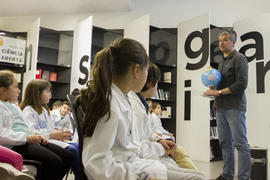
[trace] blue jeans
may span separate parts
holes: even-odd
[[[236,110],[236,109],[231,110],[217,109],[216,112],[219,141],[222,150],[222,154],[224,162],[224,164],[222,176],[229,179],[233,179],[234,175],[235,166],[234,153],[234,146],[238,151],[238,180],[249,180],[250,176],[251,164],[251,159],[249,146],[247,138],[246,123],[245,111]]]
[[[72,152],[72,153],[74,156],[74,161],[72,166],[72,170],[76,178],[78,171],[78,160],[79,152],[78,143],[69,143],[69,146],[66,147],[67,150],[71,152]]]

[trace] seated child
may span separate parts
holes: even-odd
[[[160,71],[158,67],[154,64],[150,62],[148,73],[147,80],[144,86],[141,91],[142,92],[137,93],[131,92],[130,91],[128,95],[132,105],[134,111],[137,118],[137,124],[136,126],[138,127],[141,144],[144,145],[149,141],[156,142],[160,143],[164,148],[164,149],[168,149],[168,144],[171,144],[165,139],[163,139],[163,136],[160,136],[156,134],[151,125],[151,119],[152,121],[151,115],[148,114],[148,105],[145,99],[153,97],[155,92],[156,92],[157,86],[160,76]],[[170,143],[173,143],[176,147],[173,152],[170,152],[170,156],[172,157],[179,167],[189,169],[196,169],[195,165],[194,164],[190,158],[185,152],[183,148],[179,146],[177,146],[172,142]],[[152,110],[153,112],[153,108],[152,106]]]
[[[22,115],[22,112],[20,108],[14,104],[9,102],[16,102],[18,98],[20,91],[18,88],[18,84],[13,72],[8,70],[1,70],[0,73],[0,135],[1,145],[2,145],[22,155],[23,159],[24,158],[30,159],[38,161],[42,163],[41,174],[41,179],[48,180],[48,179],[57,180],[62,179],[71,166],[71,165],[74,160],[72,153],[53,144],[47,142],[47,139],[36,131],[30,128],[25,120]]]
[[[54,126],[49,109],[48,104],[51,98],[51,85],[48,81],[40,79],[34,79],[27,84],[25,91],[25,95],[22,102],[21,102],[20,106],[23,111],[23,115],[29,124],[30,127],[40,134],[41,134],[47,138],[49,142],[50,142],[68,150],[73,153],[75,160],[73,164],[72,169],[76,177],[77,174],[78,152],[78,143],[71,143],[64,142],[70,140],[71,136],[71,132],[64,130],[55,130]]]
[[[51,111],[51,115],[54,125],[55,129],[66,130],[71,130],[70,114],[69,114],[71,109],[70,104],[66,101],[64,101],[59,109]]]
[[[16,169],[20,171],[22,170],[22,166],[23,162],[22,160],[22,156],[14,151],[11,150],[7,148],[0,145],[0,162],[8,163],[15,167]],[[2,144],[2,140],[0,138],[0,144]]]
[[[133,110],[128,95],[129,91],[140,92],[145,83],[148,74],[149,60],[145,50],[141,44],[133,39],[116,39],[112,45],[98,52],[95,58],[92,71],[93,77],[87,84],[87,88],[81,91],[81,95],[79,101],[85,114],[84,123],[84,138],[82,159],[84,167],[84,171],[89,179],[104,180],[146,180],[144,179],[175,180],[189,179],[198,180],[206,180],[205,176],[193,170],[180,169],[176,164],[164,163],[149,154],[144,154],[141,142],[138,142],[138,132],[136,126],[136,115]],[[167,152],[160,144],[153,142],[161,151],[162,155],[166,156]],[[169,146],[174,143],[169,141]]]
[[[152,111],[151,115],[152,115],[151,123],[153,132],[160,136],[164,139],[173,140],[171,141],[175,142],[175,138],[174,135],[163,128],[160,117],[162,111],[161,106],[160,104],[156,102],[152,102]]]
[[[52,105],[52,111],[55,110],[60,109],[60,108],[62,105],[62,101],[59,100],[55,101]]]

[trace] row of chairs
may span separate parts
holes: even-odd
[[[68,100],[71,106],[72,115],[71,120],[73,121],[74,125],[73,125],[75,129],[76,129],[78,133],[79,145],[79,156],[78,167],[78,171],[77,180],[87,180],[87,177],[84,172],[84,168],[82,162],[82,157],[83,139],[83,123],[84,115],[85,115],[82,110],[81,106],[79,106],[76,102],[76,97],[68,94],[67,97]]]

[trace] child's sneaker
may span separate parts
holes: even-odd
[[[3,180],[34,180],[34,178],[26,174],[19,171],[11,165],[6,163],[0,163],[0,179]]]

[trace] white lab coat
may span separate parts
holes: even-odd
[[[64,116],[63,117],[60,113],[60,109],[55,110],[51,111],[51,117],[55,128],[69,130],[71,129],[71,126],[69,114],[67,114]]]
[[[9,148],[12,148],[13,146],[17,146],[25,144],[26,142],[27,135],[23,132],[16,132],[12,130],[13,123],[15,122],[15,121],[12,116],[10,111],[5,105],[4,106],[0,100],[0,144]],[[18,111],[18,115],[22,116],[22,113],[19,107],[13,104],[14,108]]]
[[[143,179],[143,175],[148,175],[153,178],[163,179],[167,179],[167,168],[159,162],[151,159],[141,158],[142,154],[141,147],[135,142],[136,138],[134,136],[138,135],[132,124],[134,116],[133,111],[126,95],[124,95],[120,89],[116,85],[112,84],[111,113],[111,115],[108,121],[106,121],[108,114],[99,120],[92,136],[84,138],[84,143],[82,159],[86,174],[89,179],[102,180],[132,180]]]
[[[132,107],[136,115],[137,119],[137,125],[140,136],[141,144],[145,144],[145,141],[149,140],[155,142],[160,139],[162,139],[161,137],[154,133],[155,132],[151,124],[152,123],[152,119],[151,114],[146,114],[146,109],[145,107],[136,93],[132,92],[129,92],[128,95],[129,96]],[[161,145],[158,143],[162,148],[163,149],[162,145]],[[160,154],[160,156],[161,156],[165,154]]]
[[[53,139],[50,139],[50,133],[55,131],[53,123],[50,115],[49,115],[47,110],[43,107],[43,110],[41,114],[39,114],[30,106],[26,106],[23,110],[23,115],[24,119],[28,122],[29,126],[33,129],[39,134],[46,137],[48,140],[48,142],[55,144],[63,148],[65,148],[70,145],[68,143]]]
[[[167,135],[168,135],[169,132],[163,128],[160,117],[159,117],[154,113],[151,114],[152,117],[152,121],[150,121],[154,124],[152,124],[153,126],[153,130],[162,134]]]
[[[154,132],[153,134],[153,130],[151,127],[151,116],[150,116],[146,113],[146,109],[137,94],[133,92],[129,92],[128,95],[130,99],[131,104],[137,118],[137,123],[134,124],[135,128],[137,125],[141,140],[140,142],[140,139],[137,140],[139,144],[144,147],[146,145],[152,144],[157,142],[149,142],[152,141],[156,141],[161,136],[155,137],[157,136]],[[158,160],[164,165],[165,165],[168,170],[168,175],[175,180],[188,180],[186,179],[193,180],[205,180],[207,179],[204,175],[197,171],[193,170],[186,169],[180,168],[178,166],[173,159],[166,155],[160,155]],[[148,148],[148,153],[151,154],[155,154],[155,151],[150,151]],[[156,143],[158,144],[163,148],[162,144]],[[147,153],[147,150],[146,152],[143,153]],[[174,177],[171,176],[174,175]]]

